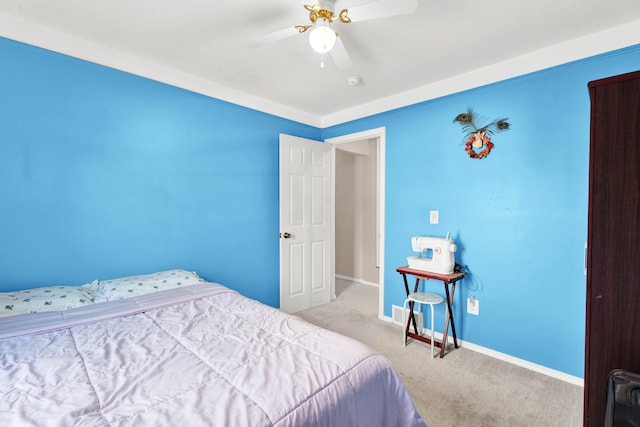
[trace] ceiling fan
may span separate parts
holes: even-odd
[[[352,62],[339,34],[332,28],[332,24],[336,21],[342,24],[385,18],[393,16],[412,14],[417,8],[419,0],[377,0],[349,8],[340,8],[344,2],[349,4],[349,0],[306,0],[313,3],[302,5],[309,13],[309,24],[297,25],[273,32],[257,38],[252,41],[252,46],[259,46],[278,41],[282,39],[309,31],[309,42],[312,48],[321,55],[321,67],[324,67],[324,54],[329,52],[338,69],[344,70],[352,67]]]

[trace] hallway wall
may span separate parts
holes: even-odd
[[[336,150],[336,275],[343,276],[375,284],[379,283],[377,263],[377,196],[376,173],[377,157],[375,141],[360,141],[340,145]]]

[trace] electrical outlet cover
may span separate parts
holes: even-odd
[[[470,314],[475,315],[479,315],[479,300],[471,297],[467,299],[467,312]]]

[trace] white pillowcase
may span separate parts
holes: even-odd
[[[174,288],[206,282],[194,272],[190,272],[185,270],[169,270],[166,271],[143,275],[132,276],[95,282],[86,286],[89,293],[96,301],[102,299],[107,301],[118,300]]]
[[[133,276],[101,281],[97,280],[81,286],[50,286],[11,292],[0,292],[0,317],[29,313],[49,311],[60,311],[100,302],[118,300],[184,286],[207,282],[194,272],[183,270],[169,270],[150,274]]]
[[[88,292],[84,286],[51,286],[11,292],[4,292],[0,293],[0,317],[22,314],[49,311],[59,311],[91,304],[93,303],[93,296]]]

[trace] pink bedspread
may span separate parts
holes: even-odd
[[[363,344],[280,312],[217,284],[203,284],[176,289],[126,300],[103,303],[61,312],[27,314],[0,319],[0,418],[3,426],[304,426],[425,426],[404,386],[389,361]]]

